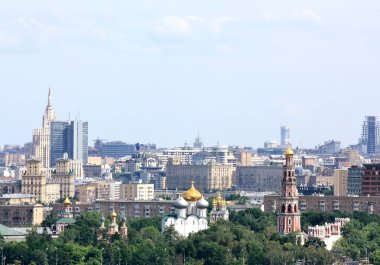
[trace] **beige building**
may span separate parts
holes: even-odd
[[[281,192],[281,182],[283,174],[283,168],[280,166],[251,166],[249,167],[237,167],[236,174],[236,179],[237,183],[236,184],[240,190],[247,191],[265,192],[266,191]]]
[[[50,183],[55,183],[59,184],[59,198],[62,199],[67,197],[67,196],[72,198],[75,194],[74,187],[75,189],[74,182],[75,174],[73,170],[71,168],[72,164],[70,160],[68,159],[60,159],[56,161],[56,168],[51,177],[48,181]]]
[[[120,188],[122,184],[118,181],[106,180],[101,180],[103,181],[92,182],[76,186],[76,195],[79,201],[83,203],[88,203],[92,202],[97,199],[110,200],[116,200],[120,199]]]
[[[8,226],[23,226],[40,225],[45,217],[43,215],[44,209],[43,205],[39,204],[25,205],[22,204],[18,205],[0,205],[0,224]]]
[[[211,163],[203,165],[180,164],[178,160],[176,162],[174,159],[169,161],[166,167],[167,175],[167,189],[187,189],[191,182],[194,180],[198,188],[203,191],[206,190],[220,190],[227,189],[231,188],[232,184],[233,166],[231,165],[224,165]]]
[[[315,156],[302,156],[302,167],[304,168],[308,168],[316,165],[317,163],[318,165],[318,158]]]
[[[78,160],[70,160],[70,171],[72,175],[73,175],[75,179],[82,179],[84,177],[83,166],[82,161]]]
[[[159,216],[161,217],[165,214],[170,214],[174,213],[173,200],[153,201],[137,201],[115,200],[112,201],[108,200],[98,200],[92,204],[84,204],[74,203],[69,206],[69,211],[72,212],[76,217],[81,213],[91,211],[95,211],[99,212],[102,216],[109,216],[113,210],[121,217],[125,216],[127,218],[139,218]],[[65,209],[63,203],[52,205],[52,215],[57,215]]]
[[[316,176],[316,185],[319,186],[333,186],[334,184],[334,176],[329,176],[320,175]]]
[[[94,183],[96,188],[96,198],[99,199],[110,200],[111,196],[111,182],[103,181],[105,182],[98,182]]]
[[[7,167],[13,165],[20,165],[25,163],[26,159],[25,154],[5,153],[4,156],[4,165]]]
[[[113,201],[105,200],[97,200],[95,203],[95,210],[104,216],[109,215],[113,210],[120,216],[139,218],[144,218],[158,216],[162,217],[164,213],[165,214],[174,213],[174,208],[172,207],[173,201],[133,201],[117,200]]]
[[[252,166],[252,153],[242,151],[237,155],[238,163],[241,166]]]
[[[25,194],[31,194],[36,196],[38,201],[41,202],[45,202],[46,200],[46,178],[45,174],[42,169],[42,165],[41,161],[33,159],[26,161],[26,165],[27,169],[23,176],[22,177],[22,193]]]
[[[336,169],[335,168],[333,177],[334,181],[334,196],[347,196],[348,188],[348,170],[346,169]]]
[[[89,155],[88,160],[88,164],[91,165],[102,165],[102,158],[100,156],[94,157],[90,157]]]
[[[120,199],[123,200],[153,200],[154,198],[154,184],[131,183],[130,183],[126,184],[121,184],[120,196],[121,194]]]
[[[49,87],[48,103],[43,117],[42,128],[38,128],[33,130],[32,154],[34,158],[40,160],[42,163],[42,167],[49,169],[50,167],[50,122],[55,120],[55,113],[52,106],[51,101],[51,95]]]
[[[76,197],[80,203],[85,204],[90,204],[95,202],[97,194],[96,191],[97,191],[96,188],[97,185],[93,183],[89,183],[91,184],[78,185],[75,187],[75,191]]]
[[[47,183],[46,186],[46,191],[45,202],[49,203],[53,203],[60,199],[60,184],[58,183]]]

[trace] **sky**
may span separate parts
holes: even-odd
[[[313,1],[204,0],[74,1],[21,1],[3,0],[0,12],[0,81],[1,123],[0,144],[21,144],[31,141],[33,128],[41,127],[49,86],[52,92],[53,106],[59,120],[78,117],[89,122],[89,144],[98,137],[109,140],[120,140],[130,143],[155,143],[159,147],[191,145],[198,132],[206,146],[219,144],[261,147],[266,140],[280,141],[280,125],[288,125],[293,146],[314,147],[329,139],[340,140],[343,146],[357,143],[361,130],[361,125],[366,115],[380,115],[380,74],[380,1],[323,0]]]

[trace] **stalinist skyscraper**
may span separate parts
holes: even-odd
[[[51,103],[51,95],[50,88],[49,86],[48,101],[45,112],[43,116],[42,124],[42,128],[38,128],[33,130],[33,157],[41,161],[43,167],[49,169],[50,167],[50,123],[55,120],[56,116]]]

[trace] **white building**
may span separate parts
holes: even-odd
[[[192,233],[196,233],[200,231],[208,228],[207,213],[207,208],[209,204],[203,197],[201,193],[194,187],[194,182],[192,182],[191,188],[178,197],[175,201],[173,205],[175,209],[175,214],[173,215],[164,216],[162,220],[162,232],[164,232],[168,227],[173,226],[175,229],[181,236],[186,237]]]

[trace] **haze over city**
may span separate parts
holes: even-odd
[[[0,82],[3,112],[0,121],[3,127],[0,145],[30,143],[32,129],[41,126],[41,117],[47,102],[47,93],[50,84],[54,108],[59,120],[73,118],[80,113],[80,117],[89,122],[89,143],[98,136],[110,140],[122,140],[128,142],[152,142],[160,146],[181,146],[186,142],[191,144],[198,132],[206,145],[227,144],[262,146],[265,140],[279,140],[281,123],[290,126],[293,146],[313,147],[329,139],[341,140],[343,146],[356,143],[360,135],[362,123],[365,115],[380,115],[377,100],[380,95],[378,70],[380,61],[379,44],[379,1],[287,1],[283,3],[276,1],[143,1],[133,2],[115,1],[104,3],[90,1],[74,2],[42,1],[24,2],[4,1],[0,12]]]

